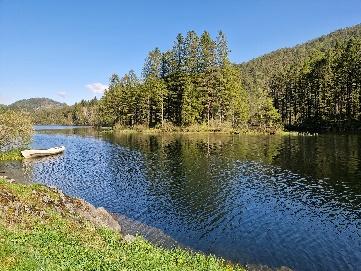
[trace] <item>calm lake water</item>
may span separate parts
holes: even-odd
[[[57,186],[68,194],[81,197],[98,206],[103,206],[112,212],[119,214],[144,225],[158,229],[181,244],[196,250],[214,254],[239,263],[263,264],[273,267],[287,266],[295,270],[361,270],[361,135],[283,136],[204,135],[148,135],[130,134],[115,136],[100,134],[90,128],[40,131],[33,138],[33,147],[45,148],[62,145],[67,147],[63,155],[40,159],[0,164],[1,169],[26,180]]]

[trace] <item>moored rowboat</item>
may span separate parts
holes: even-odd
[[[27,150],[21,151],[21,154],[26,158],[31,158],[47,156],[54,155],[64,152],[65,148],[66,147],[62,146],[60,147],[56,147],[48,149],[40,150],[42,149]]]

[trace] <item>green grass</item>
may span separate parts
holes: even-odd
[[[13,160],[22,160],[23,158],[21,154],[20,150],[12,150],[10,151],[4,152],[0,152],[0,161]]]
[[[131,243],[123,242],[121,234],[106,228],[98,227],[87,221],[77,214],[68,210],[60,194],[54,190],[40,185],[32,185],[12,184],[0,179],[0,270],[245,270],[241,267],[233,265],[215,257],[192,252],[182,249],[165,249],[154,246],[139,236]],[[74,199],[74,206],[80,202]]]
[[[206,124],[197,124],[189,126],[184,127],[180,127],[172,125],[168,123],[162,127],[150,128],[143,125],[139,125],[132,127],[125,127],[120,125],[116,125],[108,132],[121,133],[119,134],[135,133],[150,134],[171,133],[191,134],[196,133],[210,133],[231,134],[254,135],[282,134],[283,133],[282,129],[274,129],[266,128],[262,129],[259,127],[251,129],[247,127],[239,128],[233,128],[230,124],[216,125],[207,126]]]

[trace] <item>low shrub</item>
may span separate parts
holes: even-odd
[[[31,118],[28,114],[20,112],[10,111],[0,112],[0,152],[7,152],[14,149],[18,149],[22,148],[28,144],[29,144],[33,133],[32,123]]]

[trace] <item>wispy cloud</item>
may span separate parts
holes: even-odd
[[[1,95],[0,96],[0,104],[8,104],[9,100],[8,102],[8,97]]]
[[[87,84],[86,87],[88,89],[93,93],[96,94],[103,94],[104,92],[108,87],[108,86],[98,82],[97,83]]]
[[[57,92],[57,95],[62,98],[65,98],[67,95],[68,94],[64,91],[61,91]]]

